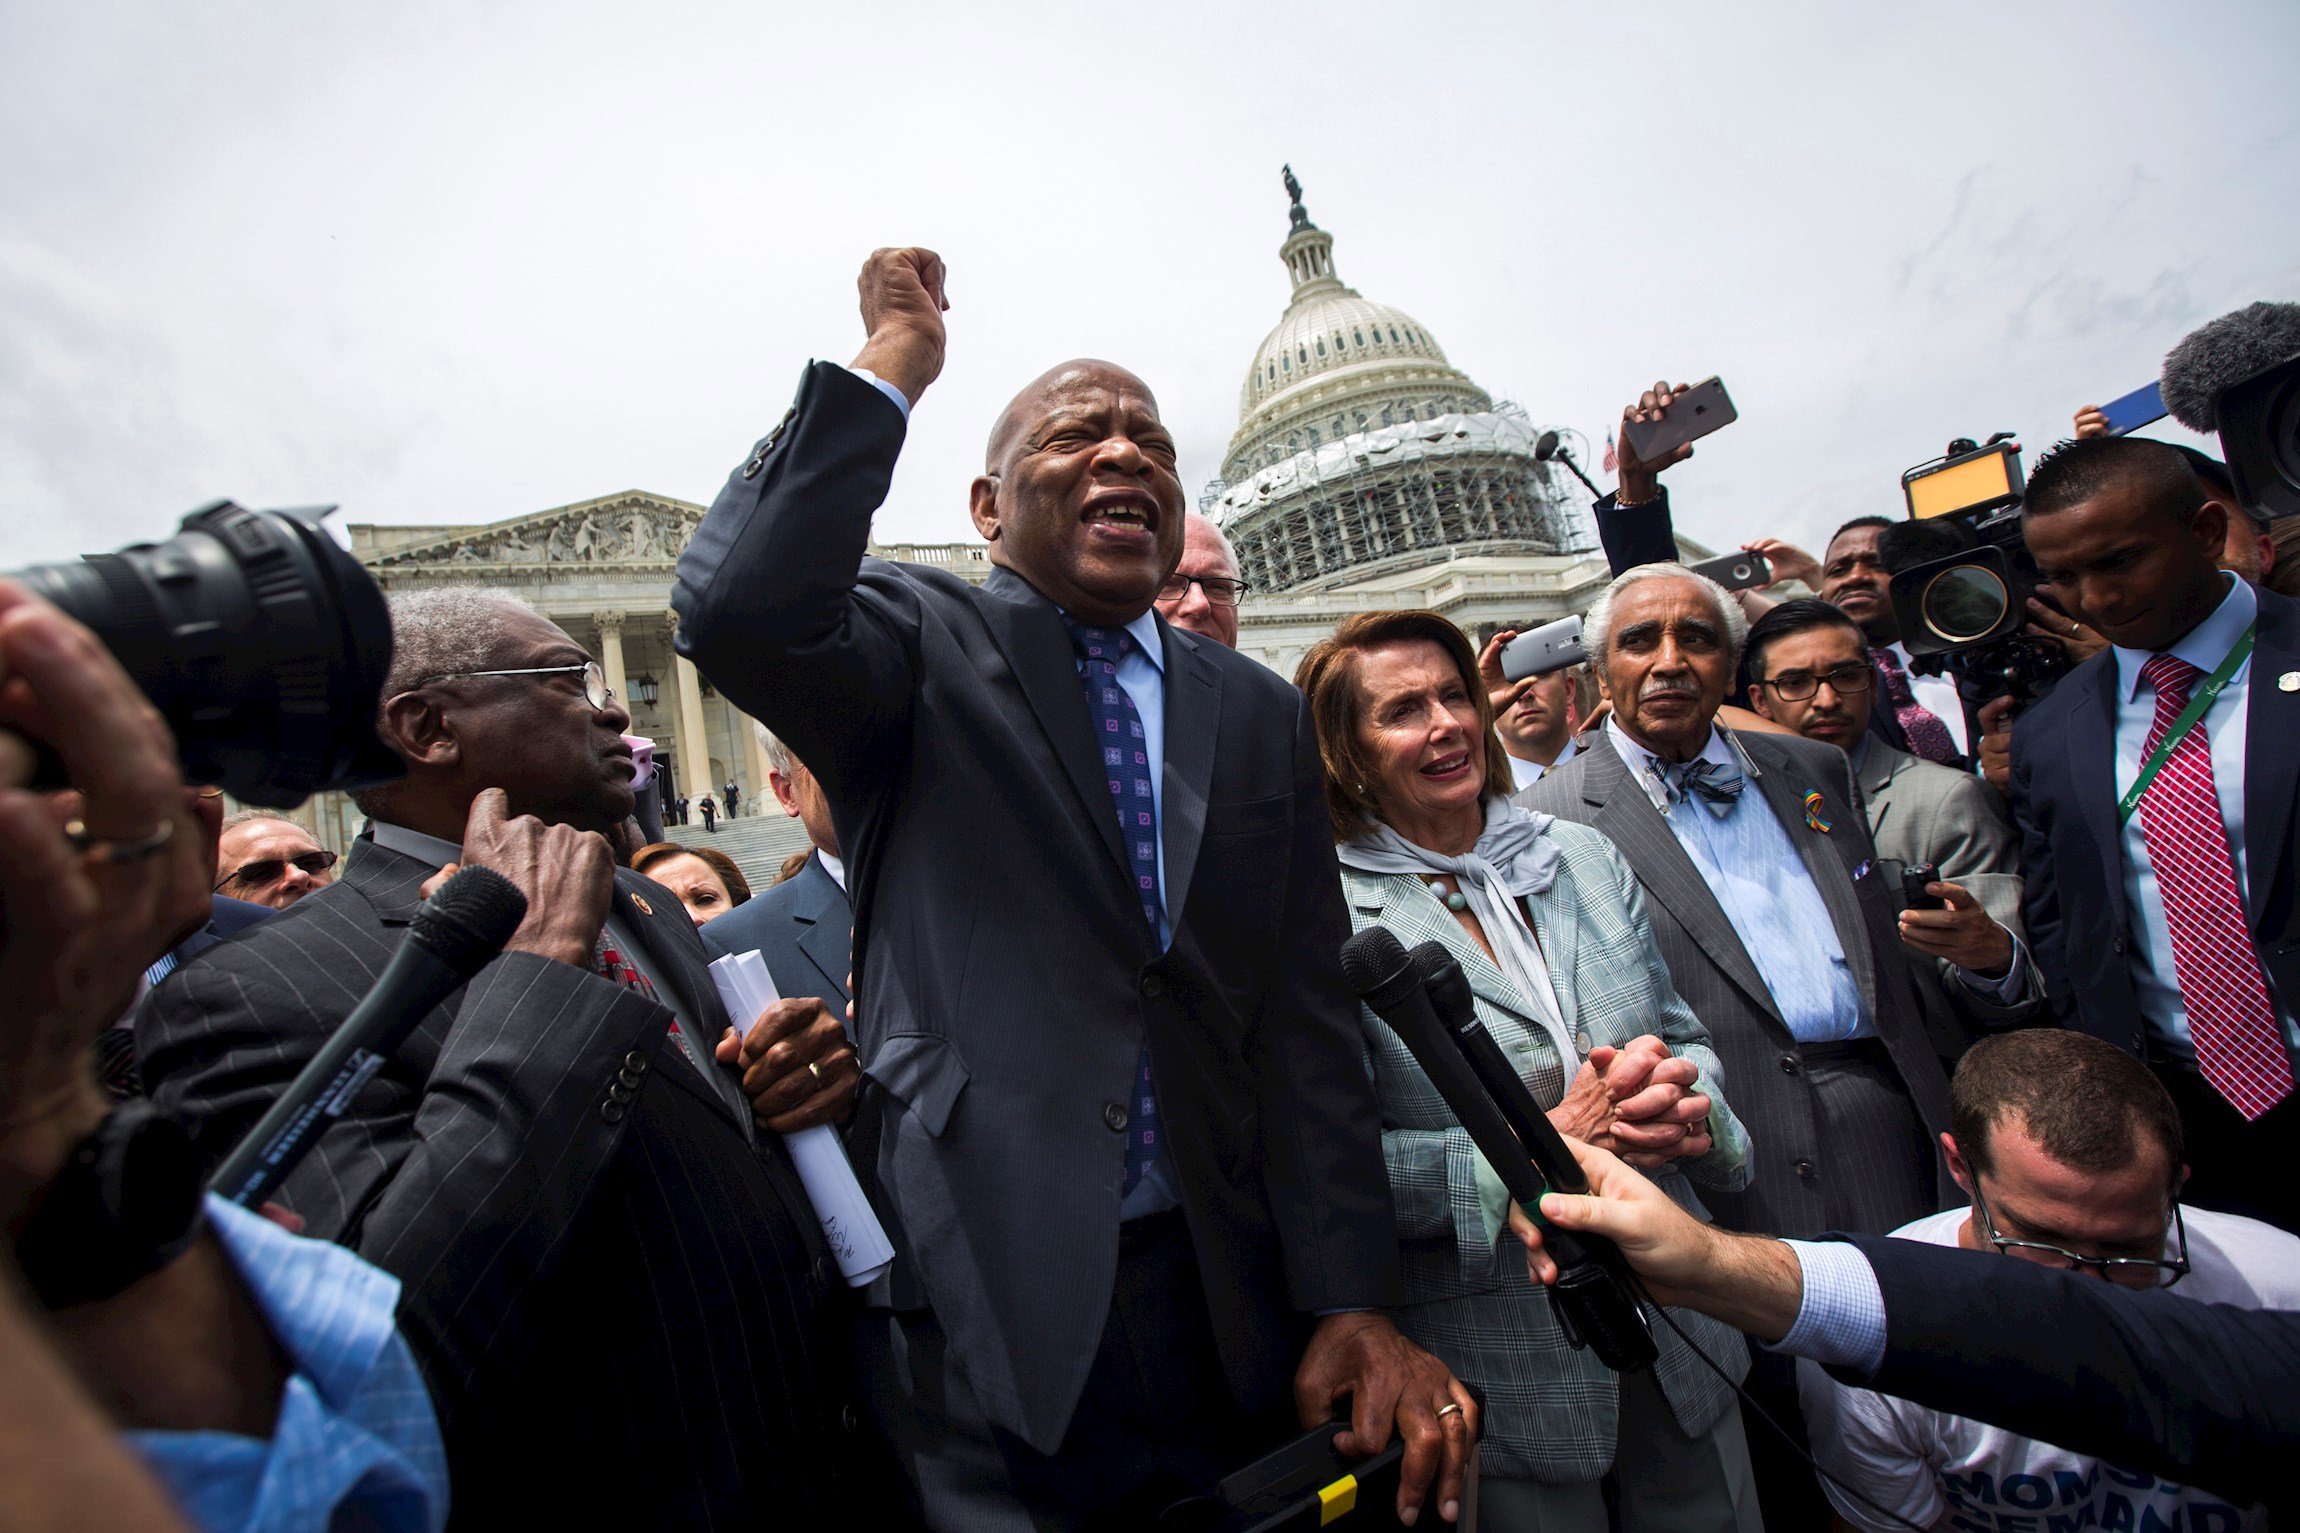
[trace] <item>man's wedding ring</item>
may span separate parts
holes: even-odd
[[[1449,1414],[1458,1414],[1463,1410],[1459,1402],[1449,1402],[1436,1412],[1436,1416],[1441,1419]]]
[[[811,1075],[819,1085],[823,1078],[819,1063],[814,1061],[809,1061],[807,1067]]]
[[[162,820],[154,832],[140,839],[120,840],[98,837],[90,833],[82,820],[76,818],[67,822],[63,832],[67,841],[77,849],[103,863],[122,864],[140,861],[155,855],[171,841],[176,826],[173,819]]]

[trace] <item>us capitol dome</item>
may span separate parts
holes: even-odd
[[[1289,677],[1302,652],[1352,612],[1409,607],[1438,609],[1479,640],[1499,626],[1527,626],[1586,609],[1608,577],[1584,508],[1587,493],[1558,465],[1536,455],[1543,433],[1520,407],[1494,398],[1451,362],[1435,337],[1412,315],[1345,286],[1334,268],[1332,235],[1311,221],[1289,166],[1290,229],[1278,252],[1292,282],[1291,301],[1253,356],[1240,390],[1239,419],[1217,480],[1207,484],[1199,506],[1231,539],[1250,593],[1241,604],[1239,647]]]

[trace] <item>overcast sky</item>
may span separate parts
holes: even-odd
[[[848,360],[860,342],[852,275],[875,244],[930,243],[951,265],[950,366],[920,407],[878,536],[887,541],[969,537],[963,493],[998,405],[1028,376],[1068,355],[1107,355],[1147,377],[1180,439],[1191,493],[1217,470],[1248,359],[1285,304],[1283,161],[1293,162],[1346,282],[1417,317],[1480,384],[1596,441],[1642,382],[1722,375],[1742,416],[1674,474],[1684,529],[1720,546],[1767,533],[1813,538],[1854,513],[1899,510],[1896,475],[1958,435],[2015,429],[2035,456],[2078,407],[2150,381],[2168,344],[2199,322],[2256,298],[2300,299],[2300,4],[1849,6],[958,5],[176,4],[0,2],[0,522],[11,564],[155,536],[197,502],[340,503],[355,522],[487,522],[634,487],[704,503],[786,404],[809,355]]]

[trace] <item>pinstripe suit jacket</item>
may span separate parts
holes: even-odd
[[[1619,1382],[1592,1354],[1567,1345],[1544,1289],[1530,1280],[1515,1240],[1484,1238],[1473,1144],[1402,1041],[1366,1007],[1361,1020],[1382,1112],[1384,1153],[1397,1213],[1406,1304],[1396,1312],[1402,1329],[1486,1395],[1480,1460],[1487,1474],[1557,1483],[1593,1481],[1614,1462]],[[1706,1187],[1735,1189],[1748,1181],[1748,1137],[1725,1100],[1723,1070],[1704,1028],[1672,988],[1633,874],[1602,833],[1560,820],[1547,830],[1566,854],[1554,884],[1527,900],[1564,1017],[1582,1051],[1657,1033],[1676,1055],[1694,1061],[1714,1102],[1715,1148],[1683,1168]],[[1480,1018],[1546,1108],[1562,1100],[1567,1070],[1530,1005],[1419,878],[1343,870],[1354,930],[1384,924],[1408,947],[1437,939],[1461,962]],[[1732,1396],[1726,1387],[1663,1326],[1658,1377],[1680,1425],[1695,1434],[1714,1426]],[[1747,1352],[1731,1328],[1689,1311],[1674,1311],[1689,1334],[1737,1378],[1747,1369]],[[1698,1207],[1685,1176],[1675,1165],[1655,1177],[1679,1202]],[[1624,1464],[1634,1467],[1637,1444],[1622,1445]]]
[[[400,1320],[440,1408],[460,1526],[747,1528],[841,1516],[858,1490],[840,1470],[854,1451],[838,1412],[849,1385],[844,1294],[779,1140],[755,1144],[742,1100],[682,1057],[664,1003],[571,966],[516,952],[501,956],[422,1022],[281,1190],[313,1235],[346,1244],[403,1280]],[[199,959],[150,995],[136,1022],[144,1079],[158,1104],[190,1120],[205,1159],[219,1161],[361,999],[401,941],[429,866],[361,838],[337,882]],[[618,871],[614,905],[665,986],[714,1039],[725,1024],[694,929],[674,896],[636,874]]]
[[[1749,1189],[1708,1199],[1722,1224],[1794,1237],[1817,1235],[1830,1225],[1824,1182],[1860,1178],[1864,1159],[1857,1145],[1823,1143],[1816,1090],[1765,982],[1717,899],[1610,741],[1600,741],[1515,798],[1521,806],[1594,826],[1613,840],[1636,873],[1674,985],[1708,1029],[1724,1062],[1736,1106],[1752,1137],[1754,1174]],[[1891,1061],[1933,1143],[1947,1124],[1947,1080],[1920,1020],[1911,972],[1897,934],[1896,911],[1880,876],[1845,752],[1796,736],[1746,732],[1732,736],[1756,771],[1749,784],[1782,825],[1814,880]],[[1820,793],[1826,833],[1809,825],[1802,804],[1807,791]],[[1925,1146],[1936,1162],[1943,1198],[1954,1196],[1936,1150]]]

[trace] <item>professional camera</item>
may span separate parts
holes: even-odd
[[[29,567],[11,576],[94,630],[167,721],[175,736],[187,779],[218,784],[242,802],[290,808],[318,789],[359,787],[398,777],[404,764],[376,735],[373,723],[392,650],[389,614],[373,576],[318,523],[322,511],[254,511],[221,500],[187,515],[175,537],[73,562]]]
[[[1904,472],[1901,483],[1911,520],[1887,529],[1880,538],[1879,557],[1892,573],[1888,592],[1903,643],[1919,673],[1952,675],[1964,699],[1975,705],[2007,694],[2026,702],[2042,695],[2069,668],[2060,647],[2026,633],[2028,599],[2038,591],[2038,570],[2022,539],[2019,510],[2023,481],[2019,443],[2001,431],[1982,444],[1961,438],[1951,442],[1945,455]]]

